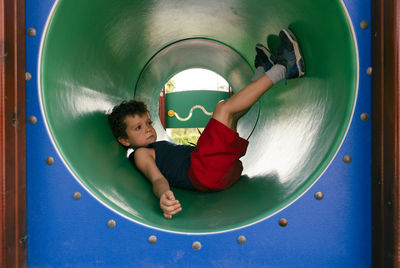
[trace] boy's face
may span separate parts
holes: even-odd
[[[126,126],[126,130],[127,138],[123,138],[121,137],[117,139],[122,145],[127,146],[139,147],[140,146],[146,146],[151,143],[155,142],[157,138],[157,134],[155,130],[152,125],[152,122],[148,114],[139,115],[135,114],[136,115],[129,115],[125,117],[124,122]]]

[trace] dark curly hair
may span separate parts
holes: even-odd
[[[113,134],[116,139],[120,138],[128,138],[126,134],[126,125],[124,121],[126,116],[130,115],[134,116],[135,115],[139,115],[141,116],[149,112],[147,105],[143,101],[131,100],[129,101],[124,101],[118,105],[113,108],[111,113],[108,116],[108,122]]]

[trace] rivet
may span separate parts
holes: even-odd
[[[317,200],[322,200],[324,196],[324,194],[323,193],[319,191],[320,192],[316,192],[314,196]]]
[[[47,157],[46,159],[46,163],[49,165],[53,165],[54,163],[54,158],[52,157]]]
[[[202,246],[200,242],[196,241],[192,244],[192,248],[195,250],[200,250]]]
[[[155,235],[151,235],[150,237],[149,235],[148,242],[151,244],[155,244],[157,241],[157,237]]]
[[[238,237],[237,240],[239,244],[243,244],[246,243],[247,240],[245,236],[242,235]]]
[[[373,70],[371,66],[369,67],[368,67],[366,71],[367,75],[372,75]]]
[[[28,119],[28,123],[31,124],[36,124],[37,122],[37,118],[34,116],[30,116]]]
[[[367,113],[363,113],[360,115],[360,119],[364,122],[367,122],[369,119],[369,114]]]
[[[27,32],[29,36],[34,37],[32,36],[36,36],[36,29],[34,28],[29,28]]]
[[[20,236],[19,241],[21,243],[26,243],[27,239],[27,235],[25,235],[21,237]]]
[[[345,155],[343,158],[344,163],[348,163],[347,164],[352,162],[352,157],[349,155]]]
[[[25,75],[25,80],[27,81],[31,80],[32,76],[29,72],[26,72]]]
[[[17,114],[14,112],[12,115],[11,120],[12,126],[14,126],[18,123]]]
[[[116,221],[112,219],[107,222],[107,226],[110,228],[115,228],[116,226]]]
[[[365,30],[366,29],[368,29],[369,25],[368,21],[364,20],[360,22],[360,27]]]
[[[279,225],[282,227],[286,227],[288,223],[288,220],[284,218],[281,218],[279,221]]]
[[[80,192],[75,192],[73,195],[73,199],[78,200],[80,200],[82,196]]]

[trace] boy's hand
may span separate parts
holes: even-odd
[[[160,206],[163,212],[163,214],[165,218],[170,219],[172,218],[172,215],[174,215],[182,210],[181,206],[178,200],[176,200],[172,191],[168,190],[161,195],[160,200]]]

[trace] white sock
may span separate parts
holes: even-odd
[[[265,73],[272,82],[274,84],[275,84],[284,79],[285,79],[286,67],[282,65],[278,64],[275,64],[274,66]]]
[[[260,67],[257,67],[256,71],[251,80],[251,81],[255,81],[261,77],[265,74],[264,68],[262,66],[258,66]]]

